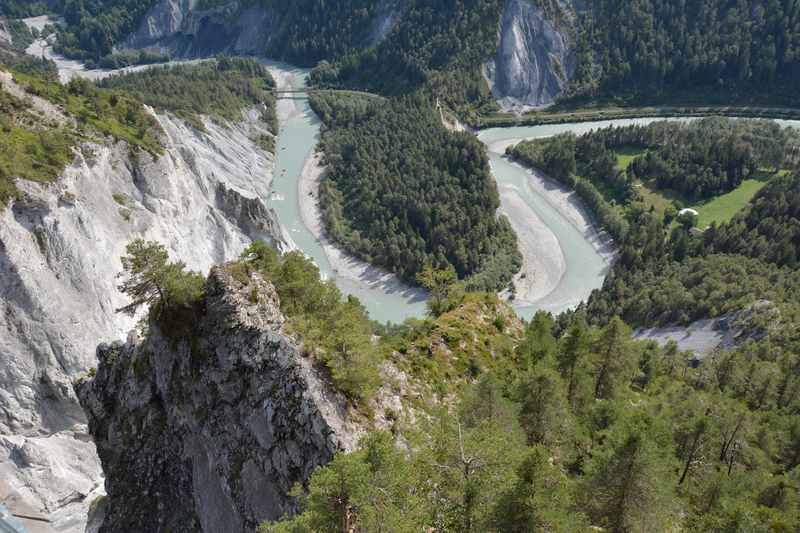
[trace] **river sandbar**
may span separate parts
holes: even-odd
[[[400,293],[406,298],[416,301],[424,300],[427,296],[423,289],[408,285],[395,275],[356,258],[335,245],[325,234],[321,211],[318,204],[320,182],[324,178],[325,168],[321,163],[321,154],[315,151],[306,161],[298,181],[298,200],[302,220],[307,229],[319,242],[336,276],[357,283],[362,284],[372,289],[379,289],[388,293]]]

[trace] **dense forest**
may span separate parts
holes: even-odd
[[[339,58],[356,52],[371,44],[374,18],[378,12],[378,3],[374,0],[338,0],[334,9],[325,0],[301,0],[290,2],[279,0],[259,0],[263,5],[277,14],[281,23],[270,40],[269,54],[303,66],[312,67],[322,60]]]
[[[718,226],[713,225],[700,235],[694,236],[688,233],[685,226],[667,226],[651,213],[641,213],[621,246],[620,256],[602,290],[592,296],[587,307],[590,316],[602,322],[607,316],[620,315],[631,325],[684,324],[700,318],[717,317],[743,308],[759,299],[764,299],[779,307],[795,305],[800,299],[800,280],[797,269],[797,258],[800,251],[796,214],[800,208],[800,176],[796,174],[774,178],[753,200],[747,207],[729,222]],[[789,327],[797,331],[796,326],[788,319]]]
[[[196,64],[155,67],[139,72],[112,76],[99,84],[105,88],[119,90],[134,96],[144,103],[158,109],[171,112],[202,128],[199,115],[206,115],[218,120],[240,121],[242,111],[248,107],[263,106],[263,117],[272,132],[277,133],[277,117],[275,113],[275,97],[271,91],[276,85],[267,68],[252,59],[220,57],[215,60]]]
[[[718,2],[677,2],[673,0],[593,0],[579,3],[576,15],[565,16],[560,5],[551,1],[539,2],[548,14],[566,28],[577,49],[577,70],[565,100],[607,99],[641,101],[689,101],[797,105],[796,86],[800,80],[800,12],[794,0],[725,0]],[[249,0],[236,7],[242,9],[257,1],[270,10],[278,24],[265,54],[310,67],[323,60],[311,78],[316,85],[365,89],[389,95],[407,93],[422,87],[465,116],[495,108],[479,69],[496,52],[498,23],[505,3],[500,0],[456,0],[444,3],[433,0],[406,0],[396,5],[363,0],[281,2],[274,0]],[[62,0],[46,2],[0,1],[0,11],[13,17],[53,12],[64,16],[65,28],[59,32],[57,49],[66,55],[108,66],[166,59],[153,56],[112,57],[113,47],[135,30],[155,0]],[[377,43],[376,20],[393,9],[398,13],[389,32]],[[204,9],[228,3],[208,0],[197,5]]]
[[[795,0],[732,0],[679,2],[672,0],[592,0],[580,15],[576,78],[571,87],[572,94],[620,99],[627,97],[649,101],[679,98],[723,103],[740,102],[760,102],[775,105],[794,105],[799,102],[795,88],[800,82],[800,8]]]
[[[800,526],[800,366],[798,338],[776,333],[710,359],[698,368],[687,367],[686,356],[672,344],[660,349],[655,343],[633,341],[630,329],[617,317],[601,328],[587,326],[582,315],[577,313],[562,328],[543,312],[534,317],[517,347],[488,364],[473,369],[475,384],[462,387],[453,406],[431,402],[412,426],[400,416],[392,430],[367,434],[357,452],[342,454],[313,474],[307,492],[299,487],[301,515],[275,523],[263,523],[261,533],[316,531],[413,531],[504,532],[551,531],[569,533],[601,529],[612,532],[688,531],[693,532],[747,532],[794,531]],[[465,307],[411,328],[417,331],[434,328],[445,319],[466,329],[473,315]],[[399,340],[394,362],[430,356]]]
[[[776,265],[794,268],[800,267],[800,175],[796,174],[774,179],[761,193],[751,205],[726,225],[710,228],[704,236],[704,250],[714,252],[736,253],[760,259]]]
[[[420,88],[462,114],[468,114],[477,109],[494,109],[496,105],[481,74],[481,67],[496,51],[497,29],[504,2],[498,0],[460,0],[444,3],[433,0],[410,0],[400,19],[387,36],[376,46],[357,53],[350,54],[333,63],[323,63],[312,72],[311,83],[322,86],[357,88],[389,95],[407,94]]]
[[[57,12],[63,16],[66,27],[58,33],[56,51],[72,58],[97,61],[111,54],[115,45],[136,29],[144,16],[157,0],[60,0]]]
[[[39,1],[35,0],[0,0],[0,15],[12,18],[19,18],[37,16],[44,14],[48,12],[53,2],[44,0]]]
[[[439,268],[453,267],[459,278],[466,279],[472,288],[499,290],[506,286],[521,264],[513,231],[505,218],[497,216],[499,197],[483,147],[475,137],[466,133],[451,133],[443,127],[431,102],[419,95],[391,100],[336,95],[322,92],[312,96],[312,105],[326,126],[320,145],[330,170],[321,187],[320,202],[326,228],[330,236],[351,252],[371,263],[385,267],[411,282],[427,263]]]

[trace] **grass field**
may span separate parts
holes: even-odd
[[[705,228],[714,223],[719,224],[730,221],[734,215],[747,205],[758,192],[769,180],[774,175],[765,171],[752,178],[744,181],[739,187],[732,191],[702,203],[690,206],[699,213],[698,222],[698,227]],[[656,187],[654,180],[636,182],[636,187],[646,205],[655,207],[656,211],[663,215],[664,211],[677,201],[685,205],[689,204],[678,195],[670,191],[661,190]],[[616,150],[618,166],[621,170],[625,170],[637,156],[644,154],[647,150],[629,147]]]
[[[735,190],[717,197],[707,202],[692,206],[699,214],[697,226],[704,229],[713,223],[719,224],[730,221],[736,213],[746,206],[752,199],[767,183],[772,176],[771,174],[762,174],[753,179],[744,180]]]
[[[640,148],[628,147],[625,147],[615,150],[617,157],[617,165],[620,170],[626,170],[633,160],[637,157],[646,153],[648,151]]]

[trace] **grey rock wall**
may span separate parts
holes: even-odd
[[[150,326],[143,338],[132,338],[125,344],[100,345],[97,352],[99,364],[96,376],[75,386],[86,413],[106,476],[107,499],[105,519],[99,532],[148,531],[182,531],[227,532],[253,531],[262,520],[276,519],[295,508],[288,492],[295,483],[307,481],[314,468],[329,461],[337,449],[349,447],[350,436],[358,430],[348,423],[341,403],[282,331],[283,319],[274,287],[254,273],[246,286],[223,268],[214,268],[209,278],[204,314],[197,318],[191,341],[166,338],[156,326]]]
[[[259,5],[249,5],[233,0],[210,9],[200,9],[197,0],[160,0],[147,14],[139,28],[123,43],[122,48],[155,48],[181,58],[196,57],[208,57],[222,52],[236,54],[262,54],[266,48],[276,22],[271,12]]]
[[[498,39],[498,47],[495,58],[484,66],[484,74],[498,103],[504,110],[520,112],[550,104],[565,90],[574,73],[575,65],[575,51],[569,35],[574,18],[572,8],[567,2],[560,2],[561,20],[550,20],[543,9],[530,0],[507,0],[500,24]]]

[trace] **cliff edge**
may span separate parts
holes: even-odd
[[[208,279],[204,307],[192,325],[193,334],[179,340],[152,324],[140,337],[133,333],[126,344],[101,345],[97,352],[99,364],[95,375],[76,384],[76,392],[89,420],[89,426],[105,471],[108,496],[106,514],[99,531],[253,531],[262,520],[276,519],[295,508],[289,491],[296,482],[306,482],[314,468],[329,461],[337,449],[351,449],[356,431],[348,422],[345,406],[283,330],[284,320],[275,289],[258,274],[252,274],[248,284],[242,284],[223,267],[213,269]]]

